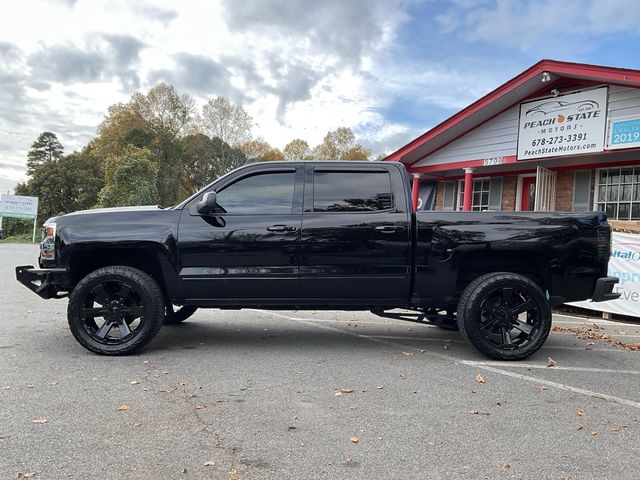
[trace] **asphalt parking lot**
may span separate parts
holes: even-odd
[[[599,335],[610,335],[613,342],[578,337],[570,332],[553,333],[541,351],[521,364],[488,361],[463,342],[459,334],[426,325],[381,319],[366,312],[200,310],[181,326],[167,326],[140,355],[107,359],[87,352],[75,342],[66,325],[66,301],[43,301],[14,280],[13,266],[35,262],[37,250],[33,245],[0,245],[0,478],[71,479],[198,479],[431,478],[604,479],[637,478],[640,440],[640,352],[626,350],[614,342],[640,343],[640,326],[601,321],[585,323]],[[584,318],[556,316],[553,324],[564,328],[585,328]]]

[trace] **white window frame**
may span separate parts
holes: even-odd
[[[600,188],[600,177],[602,171],[609,171],[615,169],[620,170],[628,168],[632,168],[634,171],[634,175],[636,169],[640,172],[640,164],[633,165],[604,167],[596,169],[596,174],[593,183],[593,190],[594,188],[592,211],[600,211],[598,208],[598,203],[600,203],[599,192]],[[617,204],[618,206],[617,213],[619,214],[619,207],[620,203],[631,203],[629,219],[631,215],[634,203],[640,203],[640,199],[634,202],[633,195],[634,185],[640,184],[640,182],[636,183],[632,180],[631,187],[632,187],[631,200],[627,201],[620,201],[620,190],[618,194],[618,199],[616,202],[604,200],[606,212],[606,204]],[[616,218],[609,218],[612,220],[618,220],[620,216],[616,214]],[[621,220],[629,221],[626,218]],[[619,187],[622,184],[618,183]]]
[[[488,193],[487,202],[486,208],[482,209],[482,203],[479,205],[474,205],[473,202],[473,194],[476,193],[474,189],[472,192],[472,211],[479,211],[473,209],[476,206],[480,207],[480,211],[484,211],[489,210],[489,203],[491,196],[491,177],[485,176],[487,177],[473,177],[473,185],[475,185],[475,180],[488,181],[489,185],[487,192]],[[455,192],[456,198],[456,211],[461,211],[463,208],[463,200],[464,180],[458,180],[457,187]]]

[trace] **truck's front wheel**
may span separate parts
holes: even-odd
[[[551,311],[542,289],[533,281],[525,276],[512,273],[498,272],[484,275],[471,282],[463,292],[458,306],[457,321],[462,335],[479,351],[492,358],[502,360],[517,360],[525,358],[536,352],[542,345],[548,336],[551,326]]]
[[[133,353],[151,341],[161,328],[164,317],[164,300],[162,292],[155,281],[147,274],[140,270],[126,266],[110,266],[98,269],[84,277],[76,286],[70,296],[68,308],[68,321],[72,334],[81,345],[92,352],[107,355],[123,355]]]

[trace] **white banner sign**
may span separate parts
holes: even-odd
[[[606,125],[608,87],[603,87],[598,89],[523,103],[520,106],[517,159],[522,160],[598,152],[603,151]]]
[[[640,234],[630,234],[613,232],[612,251],[608,269],[608,275],[617,277],[621,280],[614,290],[622,295],[616,300],[595,303],[590,301],[574,302],[569,304],[588,309],[633,316],[640,316]]]
[[[7,195],[0,195],[0,217],[6,217],[25,218],[36,219],[38,208],[38,197]]]

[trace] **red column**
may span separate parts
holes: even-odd
[[[463,211],[471,211],[472,205],[473,183],[473,168],[465,168],[464,170],[465,174],[464,179],[464,188],[463,207]]]
[[[412,184],[412,204],[413,212],[416,212],[418,204],[419,196],[420,181],[420,177],[416,175],[416,176],[413,177]]]

